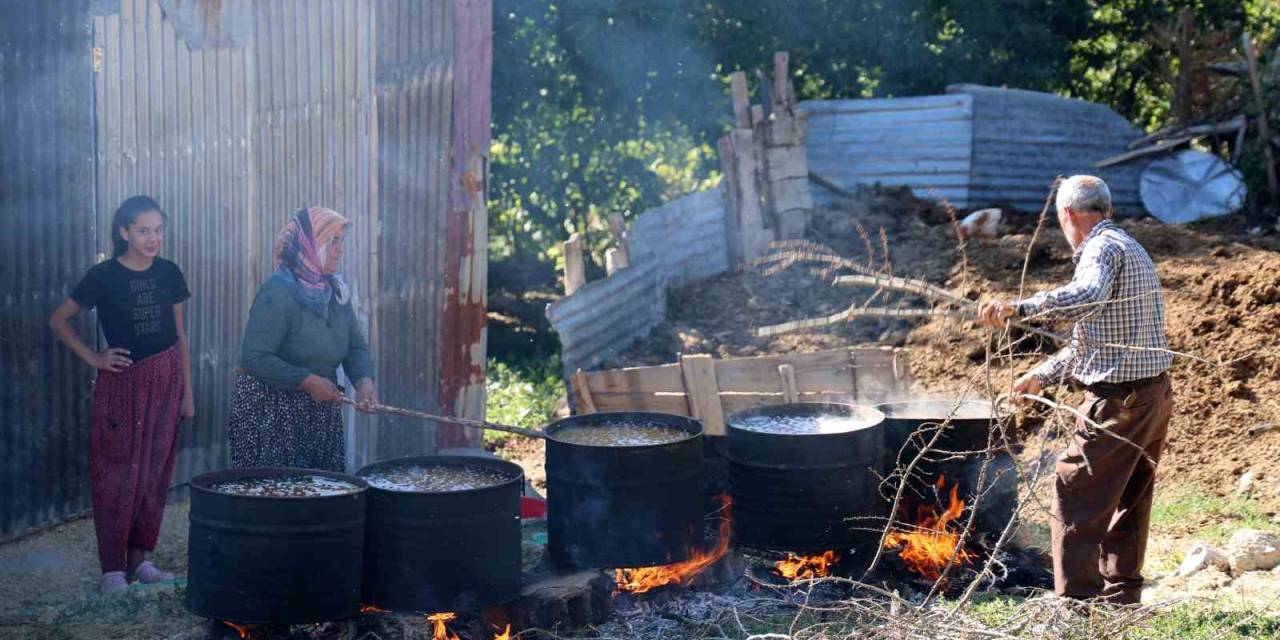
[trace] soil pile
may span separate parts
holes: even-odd
[[[1256,495],[1269,512],[1280,508],[1280,474],[1272,470],[1280,455],[1280,429],[1250,437],[1249,428],[1280,421],[1280,239],[1251,236],[1238,219],[1171,227],[1145,218],[1120,222],[1154,257],[1166,294],[1166,327],[1173,350],[1195,356],[1174,358],[1175,412],[1161,475],[1191,482],[1220,495],[1232,491],[1239,476],[1250,469],[1258,476]],[[810,351],[860,344],[907,346],[918,385],[929,393],[963,389],[981,373],[990,333],[971,322],[946,317],[920,321],[858,319],[827,328],[763,338],[754,337],[756,327],[838,312],[855,302],[865,303],[871,291],[830,287],[813,267],[796,266],[769,278],[754,269],[694,283],[670,293],[667,322],[608,366],[629,366],[672,362],[678,353],[712,353],[724,357]],[[1067,283],[1074,271],[1071,252],[1051,214],[1031,246],[1037,215],[1013,213],[999,237],[959,241],[945,207],[916,199],[906,189],[868,189],[815,215],[809,237],[869,267],[937,283],[969,298],[1017,296],[1027,255],[1026,294]],[[1027,369],[1053,349],[1051,344],[1027,343],[1012,371],[1005,367],[1004,376]],[[920,302],[882,294],[872,302],[872,306],[920,306]]]

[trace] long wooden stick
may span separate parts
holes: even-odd
[[[495,430],[533,438],[550,439],[544,433],[524,428],[462,418],[436,415],[413,410],[378,404],[371,407],[376,412],[448,423],[470,428]],[[341,402],[355,406],[359,404],[354,400],[344,397]]]

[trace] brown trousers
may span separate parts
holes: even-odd
[[[1056,594],[1079,599],[1105,598],[1109,602],[1124,604],[1138,603],[1143,580],[1141,573],[1145,554],[1157,465],[1165,443],[1172,410],[1172,389],[1167,374],[1136,388],[1090,389],[1079,411],[1099,424],[1114,421],[1104,432],[1093,428],[1078,418],[1073,441],[1056,464],[1056,490],[1051,523]]]

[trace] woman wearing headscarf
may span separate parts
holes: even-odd
[[[378,402],[371,354],[350,301],[348,289],[338,273],[349,221],[333,210],[318,207],[300,209],[281,230],[274,247],[275,271],[257,292],[242,341],[239,371],[233,396],[228,432],[232,467],[292,467],[342,471],[345,467],[345,440],[341,406],[344,390],[338,386],[337,369],[340,365],[356,387],[357,407],[367,411]]]

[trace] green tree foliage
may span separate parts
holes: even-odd
[[[1280,15],[1278,0],[793,0],[495,0],[494,137],[491,189],[491,248],[496,258],[511,255],[551,259],[570,232],[581,231],[596,254],[610,242],[604,230],[609,214],[633,216],[676,196],[710,186],[718,180],[714,143],[729,125],[726,74],[742,68],[756,85],[754,70],[768,67],[775,51],[788,50],[799,99],[902,96],[943,92],[948,84],[966,82],[1054,92],[1102,102],[1149,128],[1167,122],[1176,65],[1167,33],[1184,7],[1195,9],[1198,27],[1230,35],[1223,42],[1237,42],[1241,28],[1251,28],[1261,42],[1273,42]]]

